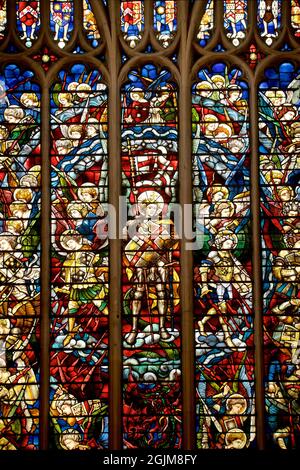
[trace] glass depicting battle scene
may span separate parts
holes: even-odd
[[[240,449],[253,445],[255,437],[253,324],[252,300],[250,231],[250,183],[248,86],[239,69],[220,62],[200,70],[192,89],[193,175],[194,218],[197,237],[194,253],[194,299],[196,355],[195,359],[197,418],[197,444],[199,448]]]
[[[300,377],[299,356],[300,332],[299,299],[300,261],[299,189],[300,139],[300,69],[288,62],[284,62],[277,68],[266,69],[265,78],[260,85],[258,98],[259,102],[259,119],[261,194],[261,225],[262,265],[264,300],[264,327],[265,397],[267,428],[267,434],[271,445],[284,449],[294,448],[300,442],[299,407],[299,381]]]
[[[39,345],[40,331],[39,323],[40,307],[40,240],[39,236],[40,202],[40,89],[31,71],[22,69],[15,65],[7,65],[0,72],[1,99],[0,104],[0,277],[1,283],[0,294],[0,450],[39,449],[39,365],[40,349]]]
[[[123,304],[122,313],[123,337],[123,435],[125,448],[162,447],[181,448],[181,370],[180,347],[179,266],[179,243],[170,211],[170,205],[177,201],[178,163],[177,88],[168,70],[147,64],[131,71],[122,90],[122,185],[128,208],[129,220],[124,228],[123,236],[122,287]]]
[[[100,449],[107,446],[108,441],[108,244],[106,227],[107,179],[107,89],[99,71],[89,69],[81,64],[76,64],[60,72],[51,92],[51,183],[52,219],[51,310],[50,403],[51,431],[51,442],[53,447],[69,450]]]
[[[300,442],[300,225],[299,221],[300,115],[300,67],[297,55],[300,35],[300,0],[98,0],[0,1],[0,308],[0,450],[102,450],[114,445],[128,449],[181,449],[186,443],[195,442],[197,449],[296,449]],[[191,201],[194,241],[182,246],[182,213],[187,207],[179,207],[179,187],[182,199]],[[120,196],[119,231],[116,235],[109,201]],[[189,113],[192,135],[180,135],[182,153],[179,158],[179,123]],[[109,265],[112,246],[121,248],[116,254],[120,266]],[[108,432],[117,421],[121,433]],[[115,137],[109,152],[108,112],[111,138]],[[178,109],[178,96],[182,92],[182,109]],[[187,344],[182,355],[182,331]],[[108,109],[109,86],[112,107]],[[40,224],[41,198],[44,210]],[[118,360],[109,362],[109,352]],[[109,243],[109,235],[120,241]],[[180,299],[180,290],[189,293]],[[109,296],[115,307],[109,309]]]

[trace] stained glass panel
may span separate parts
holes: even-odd
[[[141,40],[144,28],[144,3],[140,0],[133,0],[131,1],[121,1],[121,29],[124,38],[131,48],[134,48],[138,43]]]
[[[108,441],[108,243],[106,230],[107,176],[107,89],[98,70],[88,70],[83,64],[78,64],[60,72],[51,94],[51,128],[52,148],[51,153],[52,249],[51,278],[51,343],[50,372],[51,378],[50,413],[52,426],[51,443],[53,447],[70,450],[107,447]]]
[[[158,0],[154,2],[154,29],[156,32],[156,37],[163,47],[168,47],[171,43],[176,33],[177,27],[177,8],[176,1],[172,0]]]
[[[281,24],[281,0],[258,0],[258,28],[261,36],[264,40],[268,46],[271,46],[274,40],[278,37]]]
[[[249,121],[248,88],[240,70],[228,67],[223,63],[215,63],[212,67],[200,70],[197,81],[193,87],[193,175],[194,217],[196,232],[196,240],[194,246],[194,300],[196,356],[195,360],[197,417],[197,444],[199,448],[239,449],[251,446],[255,438],[254,377],[254,359],[251,267],[250,200]]]
[[[265,80],[260,84],[259,95],[259,106],[261,198],[262,264],[264,303],[264,323],[265,399],[267,419],[267,435],[270,445],[281,449],[294,448],[299,445],[300,437],[299,414],[299,363],[300,323],[299,308],[300,304],[299,291],[299,249],[300,245],[299,234],[299,144],[300,126],[299,122],[300,110],[300,69],[288,62],[284,62],[277,68],[266,69]]]
[[[74,27],[74,9],[73,0],[67,2],[59,0],[50,0],[50,27],[53,34],[54,38],[60,48],[64,48],[68,42],[70,38],[71,33]]]
[[[224,25],[226,32],[227,37],[231,40],[234,46],[238,46],[245,37],[247,26],[247,0],[224,0]]]
[[[201,47],[205,47],[211,38],[214,25],[214,0],[208,0],[206,8],[204,14],[201,19],[197,35],[197,39],[199,40],[199,44]]]
[[[92,10],[89,0],[83,0],[83,19],[84,25],[83,23],[84,29],[85,29],[87,34],[87,38],[90,40],[91,44],[93,47],[97,47],[99,45],[100,41],[100,33],[97,24],[96,19]]]
[[[295,35],[296,37],[300,37],[300,4],[299,0],[291,0],[291,22],[292,26],[295,30]]]
[[[26,47],[31,47],[35,39],[37,39],[40,23],[40,1],[17,1],[17,27],[20,39],[25,42]]]
[[[283,450],[300,447],[300,296],[299,292],[300,252],[299,198],[300,138],[300,69],[295,38],[300,38],[300,0],[146,0],[10,1],[0,0],[0,39],[2,46],[0,73],[0,450],[38,450],[45,447],[62,450],[101,450],[109,447],[109,419],[120,426],[123,449],[180,449],[195,436],[198,449],[244,449],[259,447],[266,436],[267,448]],[[182,228],[180,197],[190,198],[183,186],[189,182],[189,147],[183,139],[192,139],[192,219],[195,238],[191,243],[192,257],[181,248]],[[111,207],[107,201],[119,196],[118,169],[121,173],[120,251],[115,255],[120,268],[110,261]],[[181,100],[182,109],[178,110],[178,95],[187,92],[186,84],[192,91],[192,135],[179,137],[182,121],[191,104]],[[108,123],[115,139],[110,150],[121,146],[121,157],[109,174],[112,185],[108,191]],[[49,235],[40,224],[41,196],[44,208],[51,208]],[[121,116],[117,116],[117,102],[108,111],[108,80],[114,97],[121,100]],[[41,7],[49,4],[50,24],[41,25]],[[40,272],[49,255],[50,287]],[[49,409],[39,402],[49,384]],[[49,189],[40,187],[49,162]],[[261,256],[262,285],[251,263],[256,267]],[[40,322],[40,295],[50,288],[49,297],[44,298]],[[109,322],[109,298],[116,297]],[[196,429],[188,414],[189,406],[195,414]],[[50,100],[49,118],[45,115],[49,86]],[[117,11],[119,32],[111,24]],[[182,339],[193,333],[187,343],[182,354]],[[263,295],[252,303],[253,289]],[[108,330],[117,320],[122,330]],[[40,369],[50,356],[50,370]],[[183,48],[192,61],[181,60]],[[259,221],[251,208],[261,208]],[[253,372],[262,368],[263,382]],[[254,346],[263,340],[263,354]],[[191,290],[181,300],[180,293],[187,287]],[[256,140],[258,126],[259,147],[250,148]],[[112,432],[110,446],[120,437]],[[192,345],[195,349],[194,365],[190,355]],[[110,352],[117,361],[109,364],[109,346]],[[261,416],[261,404],[265,405],[265,417]],[[259,181],[252,180],[259,168]],[[45,329],[49,313],[50,330]],[[49,425],[49,441],[44,430]],[[34,61],[31,72],[26,66]],[[254,314],[258,330],[254,332]]]
[[[16,65],[7,65],[0,73],[1,94],[0,109],[0,275],[1,283],[0,328],[0,450],[37,449],[39,445],[39,382],[40,344],[39,346],[40,278],[40,174],[41,170],[40,147],[40,87],[35,82],[33,73],[28,70],[22,70]]]
[[[6,29],[7,19],[6,0],[0,0],[0,41],[4,38],[4,34]]]
[[[124,228],[122,275],[123,370],[123,440],[125,448],[159,448],[164,447],[181,448],[181,407],[181,354],[179,288],[179,245],[169,205],[177,201],[178,167],[177,90],[169,72],[165,69],[160,70],[150,63],[139,69],[132,70],[122,91],[122,187],[128,208],[129,220]]]

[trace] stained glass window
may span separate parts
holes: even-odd
[[[279,33],[279,29],[281,25],[281,0],[258,0],[258,26],[260,34],[269,47],[277,37]]]
[[[84,0],[83,3],[83,17],[84,29],[86,30],[88,39],[89,39],[93,47],[97,47],[99,45],[100,39],[100,35],[96,20],[92,9],[89,1],[88,0]]]
[[[181,380],[179,278],[179,244],[167,206],[178,200],[178,119],[177,88],[168,69],[159,70],[153,64],[146,64],[143,68],[130,71],[122,93],[122,170],[123,192],[127,202],[130,218],[125,229],[127,233],[123,243],[122,274],[123,288],[123,424],[124,446],[128,448],[153,447],[165,446],[165,435],[173,448],[181,448]],[[135,402],[135,397],[142,392],[144,399],[140,402]],[[133,434],[132,429],[138,429],[139,433]]]
[[[35,39],[37,39],[39,29],[40,21],[40,8],[39,1],[17,1],[17,25],[18,31],[20,35],[21,40],[24,41],[27,47],[31,47]]]
[[[172,0],[156,0],[154,3],[154,30],[156,31],[156,35],[159,41],[163,47],[168,47],[172,41],[177,29],[177,14],[176,1]]]
[[[74,16],[73,8],[74,9],[73,1],[62,1],[50,0],[50,24],[51,30],[53,34],[54,39],[58,44],[59,48],[64,48],[68,42],[70,38],[71,31],[73,30]]]
[[[300,0],[190,0],[0,1],[0,450],[98,450],[162,449],[227,450],[239,449],[251,456],[256,449],[297,449],[300,440],[299,409],[300,374],[299,369],[299,234],[300,62],[299,58]]]
[[[198,80],[193,87],[193,170],[194,214],[197,231],[197,248],[194,253],[195,322],[196,362],[197,443],[200,448],[240,448],[249,447],[255,438],[253,331],[252,293],[251,282],[251,259],[249,162],[249,96],[248,87],[240,70],[222,63],[216,63],[209,69],[199,70]]]
[[[121,1],[121,27],[123,34],[124,38],[131,48],[135,47],[141,39],[144,28],[144,3],[140,0],[133,0],[131,1]]]
[[[39,448],[39,431],[40,337],[40,259],[41,253],[40,234],[40,202],[41,190],[40,183],[41,169],[40,146],[40,87],[36,82],[33,73],[14,64],[2,68],[0,76],[1,89],[0,120],[0,163],[1,180],[0,259],[1,292],[0,317],[0,344],[1,348],[0,369],[1,415],[0,423],[1,449],[10,450],[24,449],[33,450]]]
[[[107,402],[108,390],[108,241],[105,235],[107,192],[107,89],[98,70],[90,70],[81,64],[75,64],[68,70],[61,70],[58,80],[52,87],[51,100],[51,206],[52,210],[51,229],[52,238],[51,287],[51,306],[52,310],[50,375],[50,412],[52,423],[53,442],[56,447],[64,449],[106,447],[108,442]]]
[[[275,68],[268,68],[265,72],[265,80],[261,82],[259,90],[260,127],[260,167],[261,181],[262,259],[264,302],[264,321],[265,349],[264,353],[265,371],[265,401],[267,417],[267,436],[272,445],[284,449],[295,447],[299,434],[297,401],[299,382],[298,368],[299,358],[299,292],[298,288],[299,266],[299,188],[298,183],[299,161],[299,153],[300,69],[289,62],[284,62]]]
[[[231,39],[233,45],[238,46],[242,39],[246,38],[245,37],[247,25],[247,0],[225,0],[224,7],[224,25],[227,32],[227,37]]]
[[[6,4],[6,0],[1,0],[0,3],[0,41],[3,39],[5,30],[6,30],[7,18]]]
[[[197,37],[199,41],[200,46],[204,47],[209,41],[211,37],[213,28],[214,26],[214,0],[208,0],[204,13],[200,21]]]
[[[300,36],[300,4],[299,0],[292,0],[291,5],[291,19],[292,25],[295,30],[295,36],[298,37]]]

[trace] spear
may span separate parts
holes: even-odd
[[[170,247],[168,255],[169,259],[169,264],[170,264],[168,268],[169,276],[169,290],[170,300],[169,304],[170,308],[171,326],[172,333],[174,330],[174,314],[173,316],[174,310],[174,298],[173,275],[172,254],[172,250]],[[172,223],[170,233],[171,238],[174,238],[174,227]]]
[[[136,185],[136,180],[137,174],[135,160],[131,150],[132,149],[131,144],[129,137],[127,137],[127,147],[129,159],[130,167],[130,172],[132,183],[132,192],[134,196],[134,200],[136,205],[136,210],[137,208],[137,199],[138,191]]]

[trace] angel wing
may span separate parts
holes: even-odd
[[[250,191],[245,191],[243,192],[238,194],[233,198],[232,202],[234,203],[235,209],[236,214],[240,217],[242,217],[248,212],[250,205]]]
[[[292,104],[297,105],[295,104],[299,104],[300,100],[300,74],[288,85],[287,92],[287,101]]]
[[[235,209],[235,230],[234,228],[235,233],[237,233],[247,224],[249,220],[250,208],[250,191],[247,191],[240,193],[235,196],[232,201],[234,203]]]
[[[204,219],[208,217],[209,215],[209,211],[211,206],[207,201],[203,201],[199,204],[198,205],[199,209],[198,213],[198,217]]]

